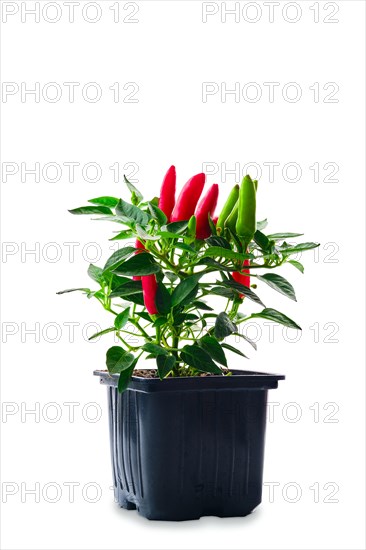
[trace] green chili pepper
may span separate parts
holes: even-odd
[[[196,220],[196,216],[194,215],[192,215],[189,220],[187,228],[187,233],[189,237],[191,237],[195,238],[196,236],[196,224],[197,226]]]
[[[231,191],[226,202],[225,203],[221,212],[218,218],[216,225],[217,229],[223,229],[226,221],[232,212],[238,199],[239,195],[239,185],[235,185]]]
[[[232,231],[230,232],[235,233],[235,228],[238,216],[239,204],[239,199],[238,199],[235,204],[230,215],[228,217],[225,222],[225,227],[227,227]]]
[[[248,174],[243,179],[240,187],[239,198],[238,217],[236,223],[236,233],[245,245],[246,247],[252,239],[256,230],[256,186]]]
[[[253,182],[255,186],[255,190],[257,193],[258,187],[258,180],[253,180]]]

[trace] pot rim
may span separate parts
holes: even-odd
[[[278,381],[286,379],[284,375],[254,371],[249,371],[237,369],[231,369],[232,375],[228,376],[180,377],[161,380],[158,378],[145,378],[138,376],[132,376],[131,380],[128,385],[127,389],[147,393],[179,391],[232,390],[238,390],[242,389],[253,390],[264,390],[278,388]],[[100,377],[100,384],[109,386],[118,387],[119,374],[111,374],[106,370],[95,370],[93,374]]]

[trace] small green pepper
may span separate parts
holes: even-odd
[[[187,228],[187,236],[192,239],[194,240],[196,236],[196,226],[197,224],[195,215],[192,215],[189,220]]]
[[[252,239],[256,230],[256,186],[248,174],[243,179],[240,187],[239,198],[238,217],[236,223],[236,233],[245,245],[246,247]]]
[[[229,217],[233,210],[238,199],[239,195],[239,185],[235,185],[231,191],[226,202],[225,203],[217,221],[216,228],[222,230],[228,217]]]
[[[239,204],[239,198],[236,202],[234,207],[231,213],[228,217],[225,222],[225,227],[228,227],[232,233],[235,233],[235,228],[238,216]]]

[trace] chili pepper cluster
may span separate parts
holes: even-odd
[[[196,174],[178,191],[175,167],[171,165],[163,180],[159,196],[145,201],[143,194],[124,176],[124,182],[131,194],[130,203],[115,196],[101,196],[88,200],[89,204],[70,210],[73,215],[91,215],[114,222],[114,241],[134,240],[136,245],[127,244],[114,251],[102,268],[90,263],[87,274],[98,285],[97,290],[80,286],[58,292],[62,294],[79,291],[96,300],[114,317],[113,326],[109,326],[91,336],[90,340],[113,332],[123,345],[111,347],[107,352],[106,360],[108,371],[111,375],[119,374],[118,389],[121,393],[127,388],[140,357],[146,352],[148,359],[155,359],[159,378],[182,376],[198,376],[202,373],[231,376],[224,350],[246,357],[240,350],[225,341],[229,337],[238,334],[239,325],[253,318],[261,318],[297,330],[302,330],[298,324],[280,311],[266,306],[253,289],[262,283],[295,302],[295,291],[291,283],[273,270],[286,263],[303,273],[304,265],[292,256],[318,247],[319,243],[310,242],[296,243],[287,241],[303,234],[291,232],[263,233],[268,220],[256,221],[256,206],[257,182],[247,175],[230,190],[219,213],[215,215],[220,187],[216,183],[205,188],[205,174]],[[216,314],[214,309],[205,299],[210,296],[219,296],[227,300],[225,309]],[[248,307],[251,302],[265,309],[242,315],[239,310],[244,298]],[[136,328],[138,337],[145,341],[134,346],[123,336],[132,334],[129,323]],[[246,342],[255,349],[255,343],[245,337]]]
[[[239,238],[245,251],[256,230],[256,201],[257,181],[253,181],[248,175],[244,177],[241,185],[235,185],[230,194],[219,216],[214,216],[218,200],[219,192],[218,184],[211,185],[207,192],[202,196],[205,184],[206,177],[204,173],[197,174],[190,178],[183,187],[176,200],[176,172],[175,167],[171,165],[164,178],[161,188],[158,206],[162,212],[166,215],[168,222],[188,221],[188,228],[198,241],[206,239],[211,235],[210,218],[216,226],[218,233],[228,230]],[[139,277],[135,275],[134,279],[141,279],[145,307],[150,315],[158,313],[155,301],[158,286],[155,274]],[[242,271],[232,273],[233,279],[246,287],[250,287],[250,281],[249,270],[244,268],[250,265],[250,261],[245,259]],[[144,249],[144,245],[138,239],[136,243],[137,255],[140,249]]]

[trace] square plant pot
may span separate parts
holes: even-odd
[[[162,380],[133,377],[126,391],[121,394],[117,391],[118,375],[111,375],[106,371],[94,371],[102,383],[108,388],[110,438],[115,497],[120,506],[127,509],[137,509],[142,516],[156,520],[190,520],[209,515],[222,517],[245,516],[261,503],[267,399],[267,390],[278,387],[278,380],[283,380],[285,376],[256,372],[234,370],[232,376],[215,376],[176,378]]]

